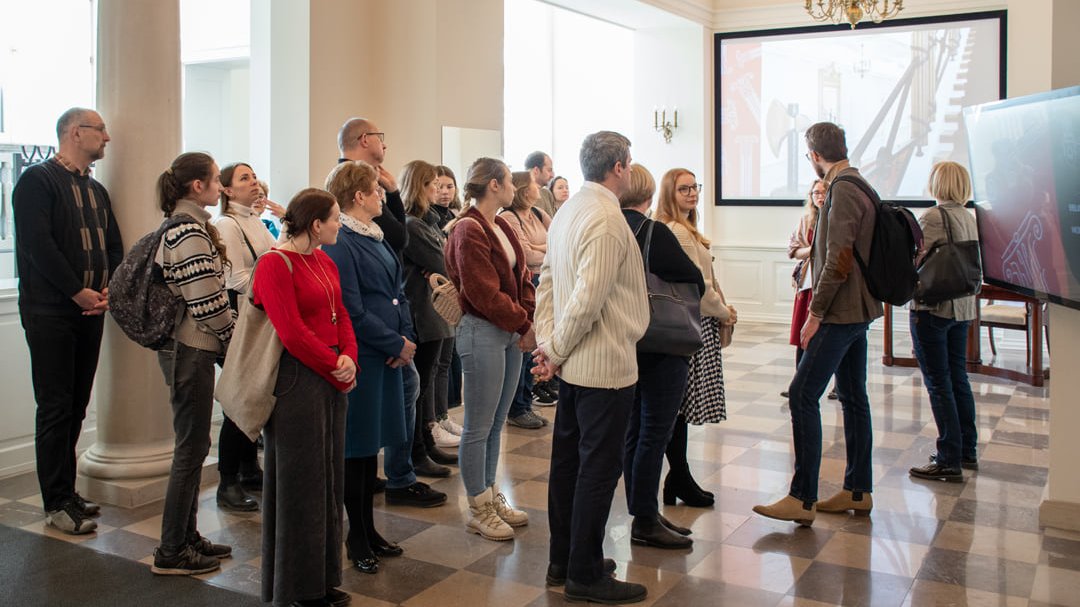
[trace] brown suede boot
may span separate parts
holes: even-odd
[[[814,504],[809,504],[789,495],[774,503],[767,505],[757,505],[752,508],[755,513],[778,520],[791,521],[807,527],[811,526],[816,516],[816,510]]]
[[[821,512],[830,513],[843,513],[848,511],[852,511],[857,515],[868,515],[871,511],[873,507],[873,502],[871,494],[866,492],[854,492],[846,490],[842,490],[828,499],[817,502],[817,510]]]

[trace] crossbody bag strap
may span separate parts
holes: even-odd
[[[937,206],[938,210],[941,212],[942,216],[948,244],[952,246],[953,238],[951,228],[951,221],[947,213],[943,207]]]
[[[239,221],[235,217],[230,215],[225,215],[233,220],[236,224],[241,233],[242,238],[246,245],[254,260],[258,259],[258,256],[255,251],[252,245],[248,239],[244,230],[242,226]],[[290,266],[290,272],[291,270],[291,264]]]
[[[648,227],[646,231],[646,236],[645,243],[643,248],[644,266],[646,274],[650,272],[650,262],[649,260],[651,247],[651,243],[655,221],[645,218],[637,228],[634,233],[636,238],[643,226],[647,223]]]

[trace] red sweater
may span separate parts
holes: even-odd
[[[334,379],[331,374],[337,367],[338,354],[331,347],[337,347],[341,353],[357,361],[357,345],[350,318],[343,304],[338,269],[332,260],[322,250],[316,250],[312,255],[302,256],[298,253],[280,249],[292,262],[292,272],[278,254],[269,254],[259,261],[253,283],[254,302],[264,309],[286,350],[306,366],[324,378],[340,391],[345,391],[349,386]],[[326,286],[326,276],[331,281],[333,289],[333,304],[336,309],[337,321],[335,325],[331,320],[331,311]]]
[[[514,249],[517,261],[512,270],[508,258],[493,228],[475,208],[469,208],[453,227],[445,246],[445,259],[448,276],[458,289],[460,305],[465,312],[484,319],[505,331],[524,335],[531,328],[535,302],[535,289],[531,281],[531,274],[526,266],[526,257],[516,233],[507,221],[500,216],[495,217],[496,229],[502,229]]]

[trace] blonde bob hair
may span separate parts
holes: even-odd
[[[355,193],[370,194],[377,187],[377,172],[373,167],[364,161],[357,160],[343,162],[334,167],[326,178],[325,189],[333,194],[343,212],[349,211],[356,204]]]
[[[620,207],[624,209],[636,207],[647,201],[651,204],[656,188],[655,180],[649,171],[641,164],[635,163],[631,165],[630,186],[619,199]]]
[[[697,230],[697,209],[692,209],[685,218],[678,207],[676,186],[677,180],[682,176],[687,174],[693,177],[697,177],[690,170],[683,168],[675,168],[666,172],[661,181],[656,219],[664,223],[675,223],[685,227],[697,241],[707,247],[712,243]]]
[[[971,199],[972,191],[970,176],[965,167],[955,162],[949,161],[942,161],[933,165],[928,182],[928,188],[932,197],[941,202],[953,202],[964,204]]]

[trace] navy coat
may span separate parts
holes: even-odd
[[[398,445],[406,441],[412,430],[405,428],[402,369],[392,369],[385,364],[388,358],[398,356],[404,343],[402,335],[416,342],[409,305],[404,293],[404,283],[401,263],[389,244],[360,234],[343,225],[335,245],[326,245],[322,248],[338,266],[344,304],[350,315],[357,339],[359,371],[356,388],[348,394],[348,405],[345,454],[347,458],[365,457],[377,454],[381,447]]]

